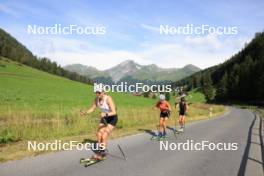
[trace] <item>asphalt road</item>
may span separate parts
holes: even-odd
[[[176,143],[184,143],[191,140],[197,143],[203,141],[207,141],[215,143],[237,143],[237,150],[227,151],[211,151],[207,149],[203,151],[169,150],[160,150],[160,142],[150,140],[151,132],[146,129],[140,129],[146,132],[144,133],[113,140],[109,143],[109,150],[110,154],[105,161],[93,165],[86,168],[79,164],[79,159],[83,157],[87,157],[91,155],[92,151],[66,151],[47,154],[35,157],[31,157],[16,161],[8,162],[0,165],[0,176],[28,176],[32,175],[43,176],[88,176],[86,175],[99,176],[109,175],[116,176],[120,175],[124,176],[186,176],[192,175],[199,176],[215,176],[252,175],[259,176],[263,175],[263,137],[259,134],[263,132],[261,126],[263,125],[259,117],[246,110],[231,108],[230,112],[221,117],[192,123],[186,126],[186,130],[184,134],[180,134],[175,137],[171,131],[169,131],[169,139],[167,140],[169,144]],[[123,156],[116,144],[121,146],[128,160],[124,160]]]

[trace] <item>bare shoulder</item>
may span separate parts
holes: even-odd
[[[113,102],[113,100],[111,96],[109,95],[107,95],[107,101],[109,102]]]

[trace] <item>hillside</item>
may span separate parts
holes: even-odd
[[[93,78],[105,76],[104,72],[100,71],[93,67],[89,66],[85,66],[81,64],[71,64],[73,65],[68,65],[64,67],[64,69],[69,70],[69,71],[79,73],[80,75],[87,76],[93,79]]]
[[[59,107],[76,107],[90,104],[95,96],[93,90],[92,86],[67,79],[44,72],[24,65],[10,60],[6,58],[0,57],[0,105],[10,105],[14,106],[18,105],[27,106],[34,106],[34,109],[43,110],[49,109],[49,113]],[[116,100],[118,105],[125,106],[139,106],[143,104],[145,105],[149,105],[154,101],[151,99],[147,99],[130,95],[129,94],[111,93],[111,94]],[[4,106],[0,106],[1,109]]]
[[[188,87],[193,88],[199,87],[203,85],[203,78],[209,75],[212,80],[212,83],[216,92],[215,100],[224,101],[236,100],[241,101],[248,102],[263,102],[264,100],[264,40],[264,32],[260,33],[257,33],[252,41],[246,45],[241,51],[235,54],[228,60],[223,63],[209,68],[196,73],[173,84],[175,86],[184,85],[188,85]]]
[[[107,77],[116,82],[120,81],[120,80],[128,82],[133,82],[133,80],[150,81],[154,82],[167,81],[174,81],[179,80],[196,72],[201,70],[197,67],[192,65],[186,65],[185,67],[181,68],[162,68],[154,64],[146,65],[141,65],[137,63],[132,60],[127,60],[111,68],[106,70],[100,71],[93,67],[83,66],[85,65],[77,64],[70,65],[63,67],[67,70],[78,73],[79,74],[84,76],[88,76],[94,79],[95,80],[101,80],[97,78]]]
[[[33,55],[33,53],[26,48],[23,44],[18,41],[4,30],[0,28],[0,56],[6,57],[7,58],[11,58],[11,60],[15,61],[20,63],[52,74],[68,78],[72,80],[76,80],[77,81],[91,84],[92,80],[88,77],[82,76],[76,73],[71,72],[64,69],[54,61],[53,62],[49,59],[44,57],[45,58],[37,58],[39,57]]]
[[[0,143],[3,136],[10,133],[16,139],[36,139],[59,137],[74,135],[78,135],[84,131],[92,131],[97,126],[98,112],[91,114],[87,121],[79,116],[79,111],[82,109],[87,109],[92,103],[95,97],[92,86],[53,75],[10,60],[6,58],[0,57],[0,139]],[[150,107],[155,103],[154,99],[139,97],[123,93],[109,93],[113,98],[118,108],[118,112],[125,118],[129,114],[133,116],[140,113],[142,111],[142,107]],[[120,126],[121,127],[127,123],[131,125],[131,123],[127,122],[123,124],[121,119]],[[68,130],[63,130],[68,127]]]

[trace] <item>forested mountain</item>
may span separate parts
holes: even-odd
[[[35,56],[24,46],[9,34],[2,29],[0,27],[0,56],[2,56],[29,66],[49,73],[68,78],[72,80],[79,81],[79,82],[92,83],[92,80],[87,77],[78,74],[73,72],[68,71],[64,69],[55,62],[50,61],[48,58],[39,58]]]
[[[205,85],[212,84],[212,89],[213,94],[210,100],[226,101],[233,100],[253,102],[264,102],[264,32],[260,33],[256,33],[254,39],[244,47],[241,51],[234,55],[228,60],[223,63],[209,68],[196,73],[180,81],[174,83],[173,86],[186,85],[190,88],[202,87]]]

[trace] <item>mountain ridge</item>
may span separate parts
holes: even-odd
[[[140,80],[163,81],[174,81],[179,80],[201,70],[200,68],[191,64],[185,65],[184,67],[180,68],[162,68],[155,64],[142,65],[135,62],[134,60],[128,59],[108,69],[102,70],[100,70],[94,67],[80,64],[72,64],[64,66],[64,69],[95,79],[98,77],[108,77],[112,78],[113,81],[116,82],[122,79],[122,78],[129,77]]]

